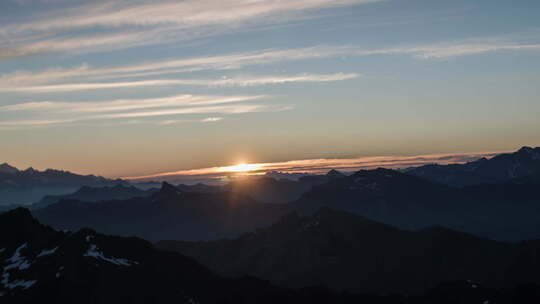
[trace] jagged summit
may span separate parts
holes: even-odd
[[[339,178],[345,176],[344,174],[339,171],[335,169],[332,169],[326,173],[326,176],[330,178]]]
[[[459,187],[483,184],[494,184],[508,182],[514,179],[522,178],[534,175],[540,173],[540,147],[533,148],[533,147],[524,146],[516,152],[500,154],[488,159],[484,158],[463,164],[440,165],[436,164],[423,166],[407,170],[407,173],[436,182]]]
[[[0,164],[0,173],[4,173],[13,174],[19,172],[19,170],[15,167],[12,166],[5,162],[6,163]]]
[[[180,189],[173,185],[169,183],[164,181],[165,182],[162,182],[160,190],[157,193],[157,195],[172,195],[177,196],[183,193],[182,192]]]

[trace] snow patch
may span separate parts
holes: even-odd
[[[20,251],[25,248],[27,247],[27,243],[24,243],[24,244],[18,247],[13,255],[13,256],[6,260],[9,264],[4,267],[4,272],[11,269],[18,268],[19,270],[23,270],[28,268],[32,265],[23,257],[22,258]]]
[[[91,257],[105,261],[116,265],[123,266],[131,266],[135,264],[135,265],[140,263],[137,262],[122,258],[107,257],[102,253],[104,252],[98,251],[98,247],[94,244],[90,244],[90,247],[84,255],[84,256]]]
[[[50,255],[54,253],[58,248],[59,247],[55,247],[55,248],[48,250],[45,249],[40,252],[37,256],[38,258],[41,257],[48,255]]]
[[[2,280],[0,281],[4,286],[5,288],[12,289],[19,287],[22,287],[23,289],[27,289],[34,285],[38,281],[32,280],[20,280],[10,281],[10,274],[8,271],[12,269],[16,269],[23,270],[28,269],[31,265],[21,254],[21,250],[27,247],[27,243],[25,243],[18,247],[14,253],[13,256],[6,260],[7,264],[4,268],[2,275]]]

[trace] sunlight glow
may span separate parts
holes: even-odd
[[[261,168],[261,164],[251,164],[241,163],[237,165],[223,167],[219,168],[220,173],[221,172],[248,172],[257,170]]]

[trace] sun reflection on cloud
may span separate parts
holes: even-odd
[[[269,163],[254,163],[240,162],[236,165],[219,167],[204,168],[166,172],[143,176],[127,177],[123,178],[134,181],[139,181],[150,180],[157,181],[170,180],[179,181],[184,180],[188,181],[192,180],[205,181],[212,180],[216,181],[225,180],[234,177],[252,175],[263,175],[269,172],[296,173],[302,173],[319,174],[324,173],[331,169],[336,169],[345,172],[349,172],[364,169],[371,169],[379,167],[391,168],[395,169],[398,168],[411,167],[434,163],[443,164],[462,163],[484,157],[490,157],[509,151],[500,151],[496,152],[486,152],[424,155],[363,157],[347,159],[311,159]]]
[[[245,172],[249,172],[258,170],[262,168],[262,164],[257,164],[239,163],[241,164],[230,166],[220,167],[215,171],[227,173],[228,172],[238,173]]]

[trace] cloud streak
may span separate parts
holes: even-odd
[[[462,163],[474,160],[483,157],[491,157],[504,152],[492,152],[459,153],[449,154],[435,154],[408,156],[389,156],[363,157],[344,159],[317,159],[295,160],[283,162],[249,164],[254,170],[248,172],[249,175],[257,175],[264,174],[268,172],[277,171],[284,173],[303,173],[320,174],[332,169],[337,169],[346,172],[350,172],[365,169],[371,169],[382,167],[395,169],[399,168],[419,166],[434,163],[443,164]],[[227,171],[231,166],[216,167],[166,172],[143,176],[123,177],[134,181],[154,180],[158,181],[167,180],[172,181],[179,180],[221,179],[239,173],[233,170]]]
[[[7,90],[18,91],[21,86],[52,83],[69,79],[79,79],[102,80],[152,76],[209,70],[223,70],[238,69],[249,66],[263,65],[281,62],[330,58],[342,56],[405,55],[420,59],[443,59],[462,56],[499,52],[540,51],[540,44],[521,44],[507,41],[487,42],[485,38],[467,41],[438,43],[434,44],[417,46],[371,49],[366,49],[355,46],[315,46],[311,47],[277,50],[267,50],[201,57],[165,60],[113,67],[92,67],[86,64],[70,68],[58,68],[32,72],[28,71],[18,71],[0,76],[0,90]],[[239,78],[236,83],[231,80],[213,80],[181,80],[177,80],[177,84],[208,85],[239,85],[243,82]],[[75,85],[63,87],[67,90],[77,90]],[[45,90],[48,88],[35,88],[32,90]]]
[[[0,43],[5,46],[0,49],[0,59],[47,52],[80,51],[89,52],[131,47],[135,46],[165,43],[183,40],[192,40],[234,30],[243,30],[242,24],[249,22],[252,26],[259,23],[273,23],[287,19],[301,18],[303,13],[326,8],[364,4],[383,1],[381,0],[291,0],[287,1],[273,0],[262,1],[242,0],[224,0],[220,1],[206,0],[164,1],[120,1],[97,1],[74,7],[48,11],[32,16],[25,21],[11,24],[3,24],[0,30]],[[112,34],[102,35],[89,35],[87,30],[106,29]]]
[[[239,77],[215,79],[168,79],[146,80],[123,82],[91,83],[72,83],[55,85],[33,86],[22,86],[0,87],[0,92],[48,93],[53,92],[66,92],[95,90],[124,88],[166,86],[184,85],[195,86],[218,87],[239,87],[288,83],[299,82],[329,82],[353,79],[359,77],[359,74],[351,73],[338,73],[334,74],[315,74],[289,75]]]
[[[124,99],[105,101],[70,102],[62,101],[43,101],[1,106],[0,111],[5,113],[16,112],[29,112],[40,118],[32,120],[9,120],[0,122],[1,127],[17,127],[40,126],[86,121],[105,120],[143,119],[155,117],[201,114],[211,114],[226,115],[263,112],[277,112],[291,110],[292,105],[277,105],[253,104],[252,102],[269,97],[264,95],[232,96],[186,95],[176,95],[160,98],[136,99]],[[214,122],[222,120],[222,117],[214,116],[199,119],[181,120],[188,122]],[[180,120],[168,119],[158,123],[164,125],[180,122]],[[140,124],[149,121],[139,120]]]
[[[19,104],[9,105],[0,107],[0,112],[23,111],[36,111],[40,112],[47,111],[55,111],[59,113],[76,113],[124,111],[136,110],[152,108],[167,107],[194,106],[215,105],[220,104],[252,101],[266,97],[262,95],[244,96],[221,96],[191,95],[183,94],[159,98],[139,99],[122,99],[109,101],[77,102],[48,101],[30,102]]]

